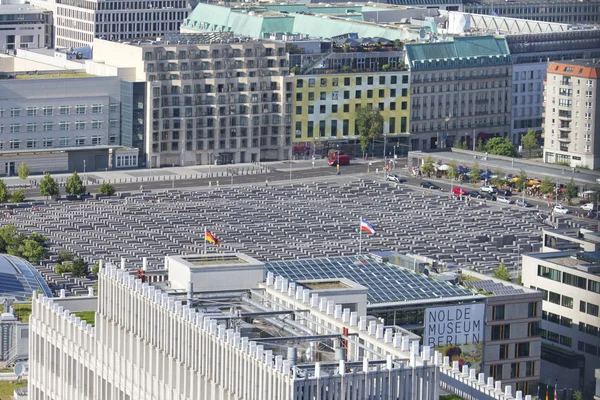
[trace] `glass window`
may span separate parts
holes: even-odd
[[[505,318],[505,306],[503,305],[499,306],[494,306],[492,310],[493,319],[494,321],[499,320],[504,320]]]
[[[557,293],[550,291],[549,294],[549,302],[553,303],[554,304],[560,304],[561,295]]]
[[[599,306],[591,303],[588,303],[587,306],[587,313],[590,315],[598,317],[599,315]]]
[[[562,306],[573,309],[573,298],[568,296],[563,295],[562,297],[561,304]]]
[[[577,287],[582,289],[586,289],[586,287],[587,283],[585,278],[565,272],[564,274],[563,272],[562,282],[569,285]]]
[[[560,282],[561,280],[561,271],[548,267],[542,265],[538,265],[538,276],[550,279],[556,281]]]

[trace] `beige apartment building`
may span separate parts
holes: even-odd
[[[492,36],[481,36],[477,37],[457,37],[444,42],[407,44],[405,47],[408,64],[411,72],[411,150],[424,150],[449,147],[461,144],[470,149],[479,141],[499,136],[505,137],[511,134],[512,62],[506,39]]]
[[[584,167],[596,170],[600,164],[600,140],[596,140],[600,132],[600,127],[597,122],[600,114],[600,98],[597,89],[600,78],[600,60],[575,60],[551,63],[547,71],[547,79],[545,95],[544,136],[544,163],[563,163],[572,167]]]
[[[287,157],[291,148],[291,121],[292,85],[288,78],[288,63],[284,42],[236,38],[229,34],[207,34],[177,34],[160,40],[119,43],[102,40],[94,41],[94,61],[123,68],[131,68],[129,75],[123,78],[144,85],[143,101],[144,107],[143,140],[131,144],[141,149],[141,165],[153,168],[162,166],[256,162],[260,160],[279,159]]]

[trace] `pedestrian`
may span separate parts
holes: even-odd
[[[142,184],[140,187],[140,192],[143,192],[144,189]]]
[[[268,188],[268,180],[269,179],[265,180],[265,183]]]

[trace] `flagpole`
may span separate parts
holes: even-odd
[[[361,216],[359,223],[359,256],[361,255],[362,251],[362,218]]]
[[[204,233],[205,231],[204,240],[204,255],[208,254],[207,253],[207,229],[205,226]]]

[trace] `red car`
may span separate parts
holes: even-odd
[[[452,192],[453,194],[458,195],[464,195],[468,194],[468,191],[459,187],[453,187]]]

